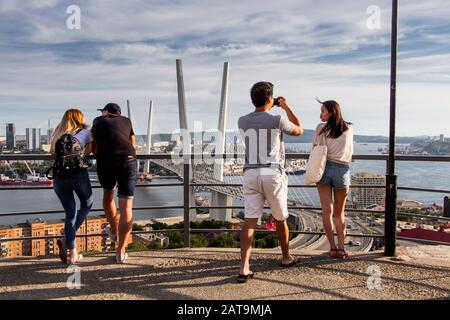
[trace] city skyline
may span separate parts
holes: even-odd
[[[320,105],[313,99],[335,99],[341,103],[346,118],[355,124],[355,134],[388,136],[390,48],[390,0],[380,1],[376,4],[380,10],[380,27],[372,29],[367,26],[373,1],[309,1],[287,0],[262,6],[253,0],[220,2],[207,6],[211,2],[199,1],[188,4],[172,1],[164,3],[133,0],[126,3],[112,1],[107,5],[92,4],[88,1],[78,1],[81,12],[81,29],[72,31],[66,27],[68,1],[51,0],[22,2],[15,0],[4,0],[0,5],[1,70],[0,109],[2,113],[0,125],[4,129],[6,123],[16,122],[16,132],[23,132],[26,127],[45,127],[49,118],[55,126],[68,107],[78,107],[84,112],[89,124],[99,113],[95,110],[111,101],[117,102],[125,109],[128,98],[134,110],[136,134],[145,134],[149,100],[154,100],[154,132],[171,132],[179,128],[175,70],[175,58],[183,59],[189,129],[193,130],[194,119],[203,121],[205,130],[216,127],[219,107],[221,75],[223,62],[230,61],[230,90],[227,129],[234,130],[241,115],[252,111],[249,90],[253,82],[269,80],[275,84],[275,95],[285,95],[306,128],[314,129],[319,121]],[[444,121],[450,114],[444,103],[450,100],[448,89],[450,46],[448,39],[450,2],[441,0],[434,0],[420,3],[402,2],[400,10],[397,132],[398,136],[450,135],[450,129]]]
[[[21,132],[17,133],[15,129],[16,122],[6,123],[6,127],[5,134],[0,133],[0,137],[5,138],[5,143],[7,143],[8,129],[8,125],[14,125],[14,129],[15,135],[14,133],[15,142],[20,141],[26,141],[27,133],[26,131],[29,129],[46,129],[44,134],[41,130],[41,134],[40,132],[41,140],[44,136],[48,141],[51,136],[49,133],[54,131],[54,127],[50,127],[42,128],[44,127],[30,128],[24,128],[24,132],[20,133]],[[438,133],[436,134],[421,135],[409,136],[397,136],[397,138],[416,138],[414,137],[420,138],[425,137],[432,138],[443,141],[448,138],[445,134]],[[155,132],[151,134],[154,136],[174,134],[171,132]],[[226,133],[237,133],[238,130],[227,129]],[[147,135],[143,133],[135,135],[144,137]],[[381,135],[379,137],[388,138],[388,135]],[[315,130],[311,128],[305,128],[305,131],[311,130]],[[197,133],[196,131],[190,130],[191,134]],[[373,136],[371,135],[357,135],[360,136]],[[23,140],[17,140],[19,136]],[[206,133],[206,131],[203,132]]]

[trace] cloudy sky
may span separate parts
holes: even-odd
[[[230,90],[227,129],[236,129],[238,117],[252,111],[249,90],[252,84],[263,79],[275,83],[275,94],[286,96],[306,128],[314,128],[319,120],[319,106],[313,98],[338,100],[342,106],[346,120],[354,122],[356,134],[388,135],[391,0],[283,0],[273,1],[251,0],[176,0],[172,1],[114,0],[79,1],[41,0],[0,0],[0,135],[4,135],[5,122],[16,122],[18,134],[23,134],[26,127],[46,127],[48,118],[55,124],[68,107],[79,107],[90,121],[97,115],[96,108],[114,100],[125,108],[127,99],[131,100],[134,111],[134,125],[138,133],[145,133],[149,99],[155,100],[154,132],[171,132],[179,127],[175,59],[183,59],[189,125],[192,130],[195,121],[203,121],[203,129],[217,128],[223,62],[230,61]],[[402,0],[400,17],[398,123],[398,135],[450,135],[450,0]],[[81,30],[71,30],[66,27],[67,9],[72,4],[81,8]],[[368,28],[367,21],[371,16],[367,10],[373,4],[381,9],[380,29]]]

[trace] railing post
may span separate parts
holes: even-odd
[[[395,256],[396,252],[396,235],[397,213],[397,175],[386,175],[386,189],[385,212],[385,256]]]
[[[184,184],[183,188],[184,216],[184,247],[190,247],[190,181],[190,171],[191,167],[190,165],[190,161],[185,158],[183,169],[183,184]]]
[[[389,144],[389,154],[386,181],[385,221],[385,256],[395,256],[396,252],[396,240],[397,200],[397,177],[395,174],[395,158],[396,136],[396,96],[397,74],[398,28],[398,0],[392,0],[392,23],[391,46],[391,70],[390,93],[390,121]]]

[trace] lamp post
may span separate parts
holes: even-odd
[[[386,185],[385,214],[385,250],[384,254],[387,256],[395,256],[396,252],[396,231],[397,209],[397,175],[395,175],[395,156],[396,134],[396,98],[397,74],[398,24],[398,0],[392,0],[392,23],[391,46],[391,69],[390,92],[390,121],[389,144],[389,154],[387,166]]]

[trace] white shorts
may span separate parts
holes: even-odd
[[[285,221],[289,216],[287,203],[288,185],[288,176],[284,173],[282,174],[275,170],[270,168],[260,168],[256,169],[249,169],[245,171],[243,184],[243,188],[245,212],[245,218],[252,219],[258,219],[262,217],[264,206],[266,200],[271,209],[273,217],[278,221]]]

